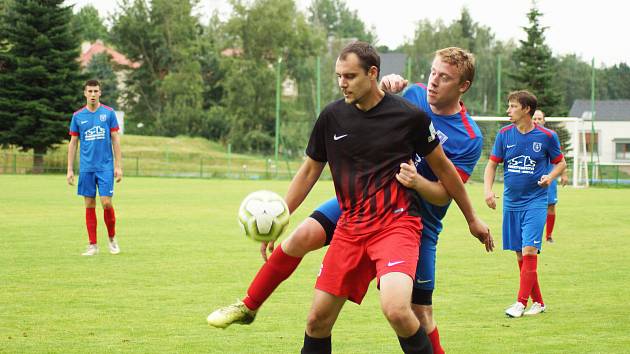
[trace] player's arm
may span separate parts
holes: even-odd
[[[396,175],[397,180],[404,186],[414,190],[425,200],[434,205],[441,206],[447,205],[450,201],[451,197],[442,184],[438,181],[436,182],[428,180],[418,173],[416,167],[411,159],[409,162],[400,164],[400,172]]]
[[[67,169],[67,182],[70,186],[74,184],[74,162],[77,148],[78,144],[78,136],[72,134],[68,145]]]
[[[553,180],[558,178],[563,172],[566,169],[567,165],[565,160],[563,156],[562,158],[558,163],[554,165],[554,167],[551,172],[547,175],[543,175],[538,183],[540,186],[545,188],[549,186]]]
[[[326,164],[325,162],[317,161],[307,156],[305,160],[290,183],[285,199],[291,215],[296,210],[306,197],[320,176]]]
[[[488,206],[492,209],[496,209],[496,196],[492,189],[496,174],[496,171],[498,164],[495,160],[489,159],[484,172],[484,189],[485,201]]]
[[[563,170],[560,177],[560,182],[563,187],[567,185],[568,183],[568,164]]]
[[[114,175],[116,182],[121,182],[123,174],[122,167],[122,155],[120,145],[120,136],[117,130],[116,131],[111,132],[111,138],[115,161],[114,162]]]
[[[441,145],[438,145],[428,154],[425,157],[431,168],[449,194],[453,197],[468,223],[471,234],[477,238],[482,243],[484,243],[487,251],[492,251],[494,247],[494,243],[488,227],[482,220],[477,217],[460,176],[452,163],[445,155]]]

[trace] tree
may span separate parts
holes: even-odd
[[[359,17],[356,10],[351,12],[343,0],[314,0],[309,8],[310,16],[309,21],[313,24],[323,27],[327,37],[335,37],[339,39],[348,38],[353,38],[373,44],[376,40],[376,35],[371,31],[366,29],[365,23]]]
[[[127,90],[124,97],[125,105],[130,108],[128,128],[132,132],[171,136],[181,134],[200,135],[203,117],[202,106],[203,83],[199,61],[200,52],[199,37],[201,30],[198,19],[191,14],[197,0],[153,0],[150,6],[145,0],[124,0],[120,6],[119,12],[114,15],[112,30],[114,43],[131,60],[142,63],[141,67],[132,71],[127,80]],[[143,123],[144,127],[142,131],[136,131],[133,123]]]
[[[117,87],[117,77],[112,64],[111,57],[108,53],[104,52],[103,53],[95,54],[90,61],[87,66],[84,73],[86,77],[97,79],[101,84],[101,90],[102,94],[100,100],[106,104],[114,107],[118,107],[118,101],[120,94]]]
[[[68,21],[72,15],[71,8],[63,5],[63,0],[39,1],[20,1],[10,2],[0,32],[0,37],[8,43],[8,50],[3,54],[6,63],[2,78],[2,88],[8,83],[10,88],[0,90],[0,102],[4,102],[3,107],[2,120],[10,119],[10,126],[4,126],[0,134],[0,144],[4,146],[14,145],[23,150],[34,150],[33,173],[43,172],[43,156],[52,146],[61,142],[67,137],[69,121],[72,112],[80,105],[82,86],[79,65],[76,59],[79,55],[76,38],[70,29]]]
[[[98,10],[92,5],[86,5],[79,10],[76,14],[72,16],[70,22],[72,31],[75,32],[81,42],[87,41],[92,42],[99,40],[107,41],[109,35],[106,27],[104,24],[103,20],[100,16]]]

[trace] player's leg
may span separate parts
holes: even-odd
[[[331,339],[332,329],[344,304],[347,299],[344,297],[339,297],[315,288],[315,292],[311,309],[307,318],[307,322],[304,339],[303,347],[300,353],[305,354],[315,353],[319,354],[324,353],[331,353]]]
[[[532,307],[523,314],[527,315],[535,315],[545,311],[545,307],[540,289],[537,268],[538,255],[542,246],[542,232],[544,228],[546,213],[546,209],[532,209],[525,211],[523,226],[523,260],[521,274],[521,285],[519,291],[519,301],[525,298],[525,302],[530,295],[532,299]]]
[[[555,179],[548,188],[548,204],[546,222],[546,241],[550,243],[554,242],[553,235],[552,237],[555,224],[556,214],[556,210],[555,206],[558,202],[557,193],[557,182]]]
[[[412,301],[412,309],[422,328],[428,336],[433,348],[433,352],[437,354],[445,352],[441,345],[438,328],[433,316],[432,300],[432,296],[435,285],[436,244],[438,237],[430,237],[423,232],[421,241],[419,257],[417,265],[415,283],[413,284]]]
[[[304,220],[292,234],[277,247],[267,261],[262,266],[250,284],[245,298],[237,303],[218,309],[209,315],[207,320],[210,325],[217,327],[224,328],[233,323],[248,324],[254,320],[256,312],[281,283],[289,277],[298,266],[302,259],[308,252],[322,248],[326,244],[330,243],[340,211],[337,201],[333,198],[322,204],[312,213],[310,217]]]
[[[419,321],[412,310],[410,302],[418,259],[420,223],[418,218],[410,217],[403,217],[368,241],[367,251],[370,257],[376,264],[377,276],[379,280],[381,308],[390,325],[396,333],[401,347],[405,353],[432,353],[432,347],[427,335],[420,325]]]
[[[504,210],[503,215],[502,233],[503,235],[503,249],[513,251],[515,252],[517,261],[520,265],[522,261],[522,254],[523,244],[522,239],[521,220],[523,212]],[[524,304],[520,301],[518,296],[517,301],[505,310],[506,315],[513,317],[521,317],[527,305],[527,298]],[[522,272],[521,270],[519,277],[522,278]]]
[[[120,249],[118,243],[115,237],[116,235],[116,220],[115,213],[112,201],[114,189],[114,178],[113,171],[108,171],[106,172],[100,172],[96,173],[97,177],[97,181],[101,204],[103,208],[104,221],[108,232],[109,241],[108,245],[111,254],[120,254]]]
[[[77,194],[84,197],[85,213],[85,222],[88,235],[89,243],[87,250],[81,255],[88,256],[92,256],[98,254],[97,237],[97,220],[95,211],[96,203],[96,181],[95,173],[88,172],[79,174],[78,190]]]

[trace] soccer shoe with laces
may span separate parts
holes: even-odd
[[[533,302],[533,303],[529,310],[526,311],[522,314],[528,316],[535,315],[539,314],[545,311],[546,307],[537,302]]]
[[[118,245],[116,239],[109,241],[109,249],[110,253],[115,255],[120,253],[120,249]]]
[[[517,318],[522,316],[525,310],[525,307],[522,303],[517,301],[517,302],[512,305],[505,310],[506,315],[510,317]]]
[[[243,302],[239,300],[235,303],[225,307],[220,308],[211,313],[207,318],[207,323],[211,326],[219,328],[225,328],[232,324],[249,324],[254,321],[257,311],[253,311],[247,308]]]
[[[90,244],[84,253],[82,253],[82,256],[93,256],[97,254],[99,250],[97,245],[95,244]]]

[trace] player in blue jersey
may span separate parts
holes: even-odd
[[[554,243],[553,234],[556,216],[556,204],[558,203],[557,190],[558,181],[554,179],[548,188],[548,202],[546,222],[546,230],[545,237],[547,242]],[[536,110],[532,117],[534,123],[544,127],[545,125],[545,114],[540,110]],[[568,181],[567,169],[564,169],[560,177],[560,182],[563,187],[567,185]],[[553,165],[550,165],[550,171],[553,169]]]
[[[560,149],[559,139],[556,133],[532,122],[532,115],[537,106],[537,98],[527,91],[515,91],[508,96],[509,106],[507,112],[512,123],[499,131],[484,174],[485,201],[490,208],[496,209],[496,196],[492,189],[498,164],[503,163],[504,172],[503,215],[503,249],[515,251],[520,271],[520,285],[516,303],[505,310],[506,314],[511,317],[519,317],[523,315],[535,315],[545,311],[545,306],[540,289],[537,271],[537,258],[540,251],[547,207],[547,189],[553,180],[557,178],[566,167],[566,163]],[[530,295],[533,302],[529,310],[525,311]],[[556,165],[549,173],[549,163]]]
[[[474,77],[474,56],[458,48],[446,48],[436,52],[428,84],[429,90],[422,84],[411,86],[403,96],[430,116],[447,157],[453,162],[463,181],[467,180],[480,156],[482,147],[482,136],[476,124],[470,117],[460,99],[470,86]],[[243,301],[217,310],[208,317],[208,321],[212,326],[225,327],[233,323],[248,324],[253,320],[257,310],[283,280],[290,276],[306,253],[329,244],[340,215],[340,209],[336,198],[332,198],[318,207],[279,247],[273,250],[273,243],[268,244],[273,255],[267,260],[265,244],[260,250],[266,262],[252,282]],[[434,352],[438,353],[442,350],[436,325],[432,313],[432,294],[434,286],[435,256],[437,237],[442,228],[441,220],[447,211],[450,198],[424,160],[416,158],[415,164],[402,164],[398,178],[401,183],[418,191],[422,196],[421,211],[423,225],[420,255],[413,294],[413,310],[432,342]],[[399,92],[408,83],[397,75],[390,75],[382,79],[381,87],[388,91]]]
[[[88,104],[73,114],[69,131],[71,137],[68,147],[67,183],[74,185],[74,162],[78,143],[80,150],[80,158],[78,190],[77,194],[84,197],[86,212],[86,225],[88,233],[89,244],[87,250],[81,255],[92,256],[98,254],[97,237],[97,222],[95,210],[97,189],[104,210],[103,214],[109,237],[109,249],[111,254],[118,254],[120,250],[115,235],[115,214],[112,202],[114,187],[114,180],[119,183],[122,178],[122,161],[119,136],[118,131],[119,127],[115,113],[113,109],[100,103],[101,89],[98,80],[88,80],[84,86],[84,95]]]

